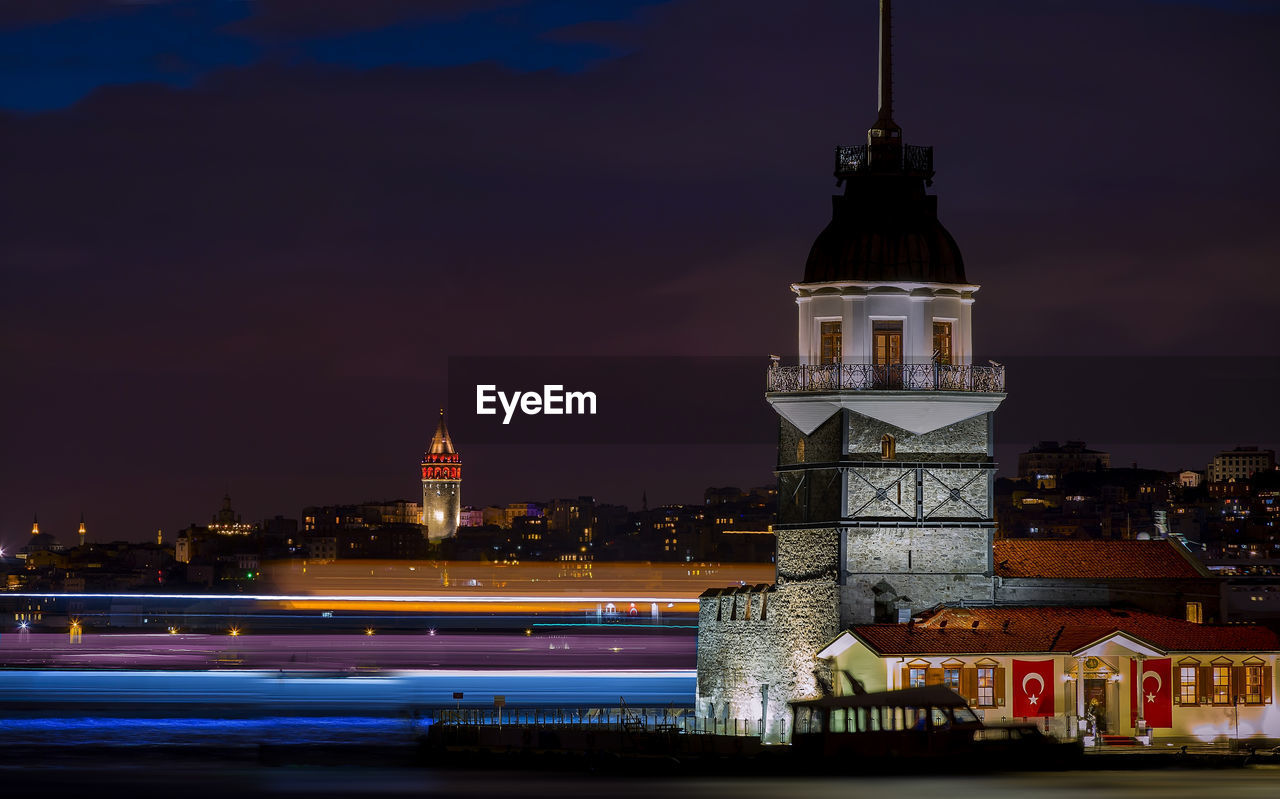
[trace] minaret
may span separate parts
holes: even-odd
[[[422,519],[429,540],[436,541],[455,536],[459,524],[460,514],[460,499],[461,465],[460,454],[455,450],[445,423],[444,410],[441,408],[438,426],[421,463],[422,497]]]
[[[79,545],[82,549],[85,545],[85,541],[87,532],[83,512],[78,527]]]
[[[31,532],[32,537],[39,535],[40,531],[38,525],[38,514],[33,514],[33,526]]]
[[[773,359],[767,370],[766,399],[780,416],[777,463],[776,584],[759,601],[737,588],[703,594],[699,620],[697,714],[755,720],[765,716],[770,736],[787,715],[787,700],[821,693],[833,677],[817,653],[845,627],[875,622],[899,623],[941,602],[993,602],[993,413],[1005,397],[1003,366],[974,366],[971,310],[978,287],[967,280],[959,247],[937,217],[937,198],[926,191],[934,176],[932,147],[905,145],[893,115],[891,1],[880,0],[878,113],[865,144],[836,148],[835,177],[845,190],[832,198],[832,217],[809,251],[802,281],[791,285],[798,308],[797,359],[786,366]],[[765,614],[755,630],[740,622]]]

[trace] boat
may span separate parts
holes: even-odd
[[[792,702],[791,749],[794,760],[808,769],[845,771],[852,767],[892,771],[910,763],[913,770],[921,768],[940,771],[1060,769],[1076,766],[1084,753],[1078,742],[1062,742],[1045,734],[1031,722],[985,724],[958,693],[945,686],[935,685],[880,692],[820,697]]]

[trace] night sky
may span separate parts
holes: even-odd
[[[762,395],[766,354],[795,351],[795,308],[789,288],[830,212],[832,146],[862,142],[875,114],[875,2],[577,0],[204,0],[189,2],[8,0],[0,5],[0,364],[4,378],[0,451],[0,545],[20,546],[37,511],[42,529],[70,543],[82,510],[93,540],[145,538],[209,518],[228,488],[246,518],[298,514],[303,505],[416,496],[417,462],[447,395],[447,359],[462,356],[759,356],[760,389],[720,397],[726,413],[771,426]],[[1280,443],[1273,410],[1280,241],[1275,186],[1280,173],[1280,2],[904,0],[896,5],[896,118],[907,142],[935,146],[940,217],[961,245],[970,279],[983,285],[974,313],[978,357],[1063,359],[1034,383],[1012,371],[1000,456],[1006,471],[1032,440],[1079,438],[1114,451],[1116,463],[1199,468],[1221,446]],[[769,429],[741,444],[618,446],[469,444],[454,430],[467,468],[462,501],[483,504],[586,494],[625,504],[698,501],[705,485],[772,483]],[[1236,357],[1232,389],[1186,394],[1193,379],[1178,364]],[[1105,356],[1145,379],[1138,390],[1090,375],[1089,359]],[[1167,426],[1125,436],[1110,414],[1122,404]],[[1175,420],[1209,424],[1193,435]]]

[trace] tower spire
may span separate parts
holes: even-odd
[[[879,9],[878,115],[874,124],[868,132],[868,163],[872,171],[879,173],[896,173],[901,171],[903,147],[901,130],[893,120],[892,29],[891,0],[880,0]]]
[[[891,0],[880,0],[879,7],[879,62],[878,85],[878,111],[877,126],[897,127],[892,120],[893,104],[892,43],[892,23]]]
[[[78,529],[79,543],[82,548],[85,544],[85,542],[87,531],[83,511],[80,516],[79,528]]]
[[[433,436],[428,452],[432,454],[454,454],[455,450],[445,423],[444,413],[444,409],[441,408],[437,430]]]

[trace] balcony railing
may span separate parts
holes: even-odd
[[[930,181],[934,175],[933,162],[933,148],[929,146],[902,145],[898,164],[886,165],[889,170],[900,170],[906,174],[923,178]],[[836,146],[835,153],[835,176],[842,179],[851,175],[880,169],[881,165],[871,163],[868,145]]]
[[[784,367],[772,366],[768,369],[767,392],[815,392],[871,390],[933,391],[957,391],[1003,393],[1005,389],[1005,369],[1003,365],[995,366],[945,365],[932,363],[883,365],[869,364],[827,364]]]

